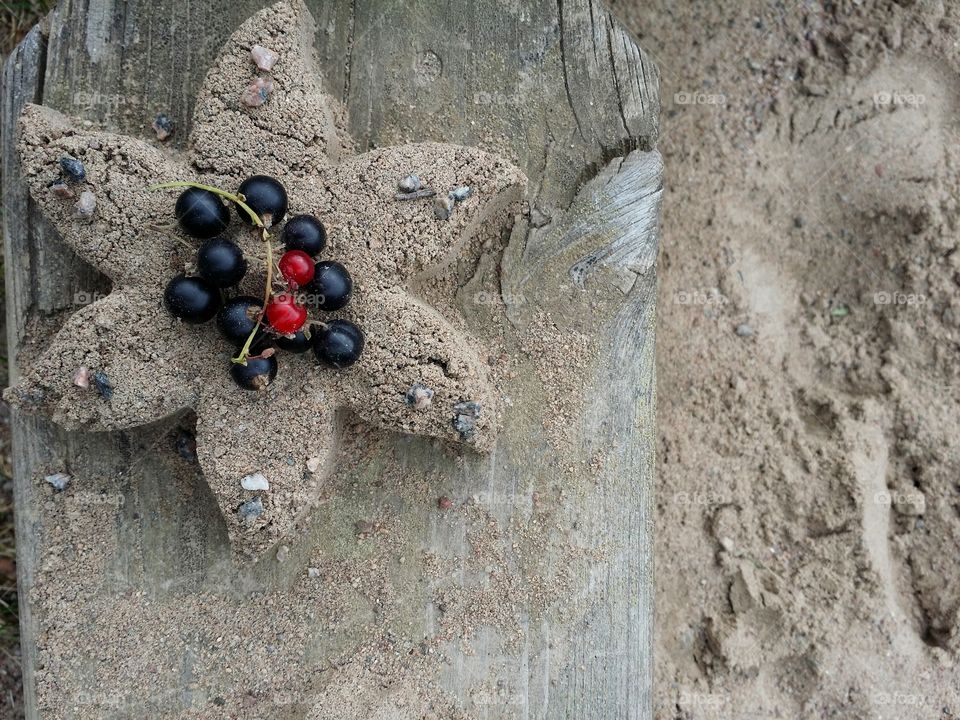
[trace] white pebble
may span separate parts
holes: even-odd
[[[259,107],[265,103],[274,89],[274,85],[272,80],[263,78],[256,78],[248,86],[241,97],[241,102],[249,107]]]
[[[89,368],[85,366],[81,366],[74,374],[72,379],[75,386],[85,389],[90,388],[90,382],[92,377],[92,373]]]
[[[254,45],[251,49],[251,58],[260,70],[266,71],[270,71],[279,59],[279,54],[271,50],[260,45]]]
[[[321,458],[317,457],[312,457],[307,460],[306,465],[309,472],[314,473],[320,468],[321,464]]]
[[[415,192],[421,189],[422,185],[420,178],[416,175],[411,174],[403,178],[398,185],[398,190],[403,193],[410,193]]]
[[[320,568],[309,567],[308,570],[308,577],[312,578],[316,578],[320,577]]]
[[[93,192],[85,189],[81,194],[78,201],[75,206],[76,208],[77,214],[83,217],[91,217],[95,211],[97,205],[96,198]]]
[[[57,473],[45,476],[44,480],[52,486],[53,486],[54,490],[59,492],[65,490],[71,480],[71,476],[65,473],[59,472]]]
[[[284,562],[288,557],[290,552],[290,548],[285,545],[281,545],[278,549],[276,554],[276,558],[278,562]]]
[[[245,477],[241,480],[241,485],[244,490],[251,491],[264,491],[269,490],[269,483],[266,477],[260,473],[256,473]]]

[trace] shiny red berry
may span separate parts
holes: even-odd
[[[297,302],[293,295],[288,293],[282,293],[273,297],[267,306],[265,315],[269,324],[276,332],[286,335],[295,333],[301,329],[307,318],[307,311],[305,307]]]
[[[315,272],[314,260],[303,250],[291,250],[284,253],[279,262],[279,269],[284,278],[295,288],[303,287],[313,280]]]

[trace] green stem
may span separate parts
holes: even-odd
[[[269,234],[261,219],[251,207],[246,204],[244,196],[240,194],[234,194],[211,185],[187,181],[171,181],[150,186],[150,190],[192,187],[208,191],[235,203],[247,213],[255,226],[261,228],[262,238],[266,247],[266,280],[263,306],[258,316],[256,324],[247,339],[239,355],[231,359],[232,362],[245,365],[250,352],[251,346],[262,321],[271,295],[273,262],[272,257],[272,247]]]

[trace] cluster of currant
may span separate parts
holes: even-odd
[[[185,234],[203,241],[196,255],[197,276],[179,275],[168,283],[164,297],[166,306],[173,315],[188,323],[199,324],[214,320],[224,336],[240,350],[232,360],[231,376],[241,388],[261,391],[275,379],[278,369],[276,349],[302,354],[312,348],[319,361],[334,368],[345,368],[357,361],[363,349],[364,336],[360,328],[348,320],[309,321],[308,307],[327,312],[344,308],[351,299],[353,284],[346,267],[334,261],[316,259],[327,243],[324,225],[312,215],[297,215],[286,221],[281,235],[284,251],[276,266],[279,273],[275,289],[272,239],[268,230],[280,224],[288,212],[288,199],[284,186],[274,178],[257,174],[243,182],[236,193],[197,183],[163,183],[156,188],[184,187],[175,205],[175,215]],[[239,245],[221,235],[230,224],[230,212],[223,200],[232,201],[241,220],[260,230],[266,257],[266,279],[263,299],[247,295],[227,296],[245,276],[249,265]]]

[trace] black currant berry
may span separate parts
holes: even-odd
[[[346,268],[340,263],[333,261],[321,261],[316,264],[314,278],[305,290],[308,301],[316,305],[320,310],[331,311],[340,309],[347,305],[351,299],[353,286],[352,279]]]
[[[261,175],[256,175],[249,178],[242,183],[238,191],[244,197],[244,201],[261,219],[264,225],[268,227],[279,224],[287,212],[288,204],[287,194],[282,184],[272,177]],[[243,208],[237,205],[236,209],[240,218],[248,224],[253,224],[251,217]]]
[[[364,345],[364,335],[360,328],[351,322],[344,320],[333,320],[323,328],[317,328],[313,334],[313,348],[318,360],[335,368],[345,368],[355,363],[361,355]]]
[[[257,325],[257,319],[262,308],[262,300],[251,296],[239,296],[226,302],[217,315],[217,325],[222,334],[237,347],[242,347],[251,333]],[[256,345],[266,337],[262,327],[254,341]]]
[[[326,232],[322,223],[314,217],[309,215],[298,215],[290,219],[286,224],[283,231],[282,238],[287,250],[301,250],[314,257],[320,254],[326,243]]]
[[[197,252],[197,265],[199,274],[217,287],[224,288],[233,286],[240,282],[247,270],[247,263],[240,248],[232,241],[222,238],[213,238],[203,243]]]
[[[308,351],[312,346],[311,340],[305,334],[301,329],[291,338],[283,336],[278,336],[273,339],[274,344],[279,348],[286,351],[294,353],[302,353]]]
[[[188,187],[180,195],[175,206],[175,214],[184,232],[189,236],[200,239],[212,238],[225,230],[229,224],[230,216],[228,209],[217,194],[200,188]]]
[[[195,277],[187,277],[180,275],[169,282],[164,294],[164,300],[169,311],[175,316],[189,323],[197,324],[209,321],[216,315],[220,307],[220,296],[217,288],[203,278]]]
[[[246,390],[257,391],[266,389],[275,379],[278,371],[278,365],[275,355],[265,358],[252,356],[246,359],[246,365],[231,362],[230,374],[237,385]]]

